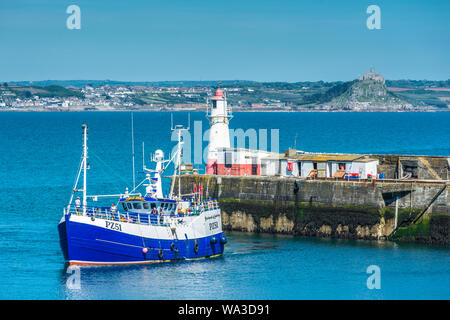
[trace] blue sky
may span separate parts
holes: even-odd
[[[24,0],[6,1],[0,0],[0,81],[37,80],[102,79],[140,81],[179,80],[232,80],[283,81],[352,80],[372,66],[389,79],[420,79],[441,80],[450,78],[450,0],[417,1],[411,0],[380,1],[260,0],[133,0],[124,1],[86,0]],[[366,27],[367,7],[373,3],[381,8],[381,30],[370,30]],[[81,8],[81,30],[66,29],[67,8],[72,3]]]

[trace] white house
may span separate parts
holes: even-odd
[[[354,173],[359,173],[360,178],[365,179],[370,178],[368,177],[376,178],[377,176],[377,166],[380,162],[376,159],[372,159],[368,158],[367,159],[361,158],[363,159],[358,159],[353,162],[352,164],[351,171]]]
[[[310,176],[313,170],[317,170],[317,177],[326,177],[331,178],[335,177],[342,178],[346,174],[358,175],[360,178],[365,179],[370,175],[376,178],[377,172],[378,159],[366,159],[363,155],[353,154],[320,154],[306,153],[300,155],[297,157],[300,169],[300,177],[306,177]]]

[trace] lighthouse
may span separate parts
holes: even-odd
[[[229,121],[232,117],[231,110],[227,105],[226,97],[222,89],[218,88],[215,93],[215,97],[211,98],[211,103],[208,104],[207,115],[206,115],[210,123],[210,129],[208,153],[207,159],[206,174],[217,174],[217,168],[218,148],[229,148],[230,144],[229,129],[228,125]]]

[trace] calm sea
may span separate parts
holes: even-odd
[[[88,177],[89,194],[121,193],[132,181],[130,113],[2,113],[0,115],[0,198],[2,202],[0,210],[0,299],[293,299],[450,299],[450,249],[442,247],[385,242],[312,239],[286,236],[228,233],[229,240],[223,257],[202,261],[169,263],[160,265],[80,268],[80,289],[69,289],[66,285],[68,276],[59,245],[57,226],[62,214],[62,207],[67,204],[81,155],[81,123],[89,125],[89,160],[91,168]],[[279,146],[280,152],[289,147],[316,152],[377,153],[439,155],[450,155],[450,113],[236,113],[230,124],[230,128],[268,130],[268,144],[270,150],[271,129],[279,129]],[[146,163],[150,167],[149,154],[160,147],[167,155],[175,144],[171,142],[170,114],[157,112],[135,112],[136,169],[141,170],[142,157],[141,146],[145,141]],[[372,265],[379,266],[381,288],[369,290],[367,286],[367,268]],[[203,113],[191,113],[191,128],[195,121],[202,121],[203,132],[209,126]],[[174,123],[187,124],[187,113],[174,113]]]

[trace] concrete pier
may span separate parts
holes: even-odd
[[[322,180],[310,180],[295,178],[251,176],[246,177],[203,175],[183,175],[182,180],[182,194],[192,193],[193,185],[202,185],[206,194],[219,200],[222,210],[223,229],[251,232],[285,233],[294,235],[362,239],[387,239],[450,245],[449,233],[450,229],[450,187],[445,180],[379,180],[347,181],[326,179]],[[397,207],[397,228],[394,233],[396,205]],[[423,213],[416,223],[412,221]],[[439,192],[441,193],[430,203]]]

